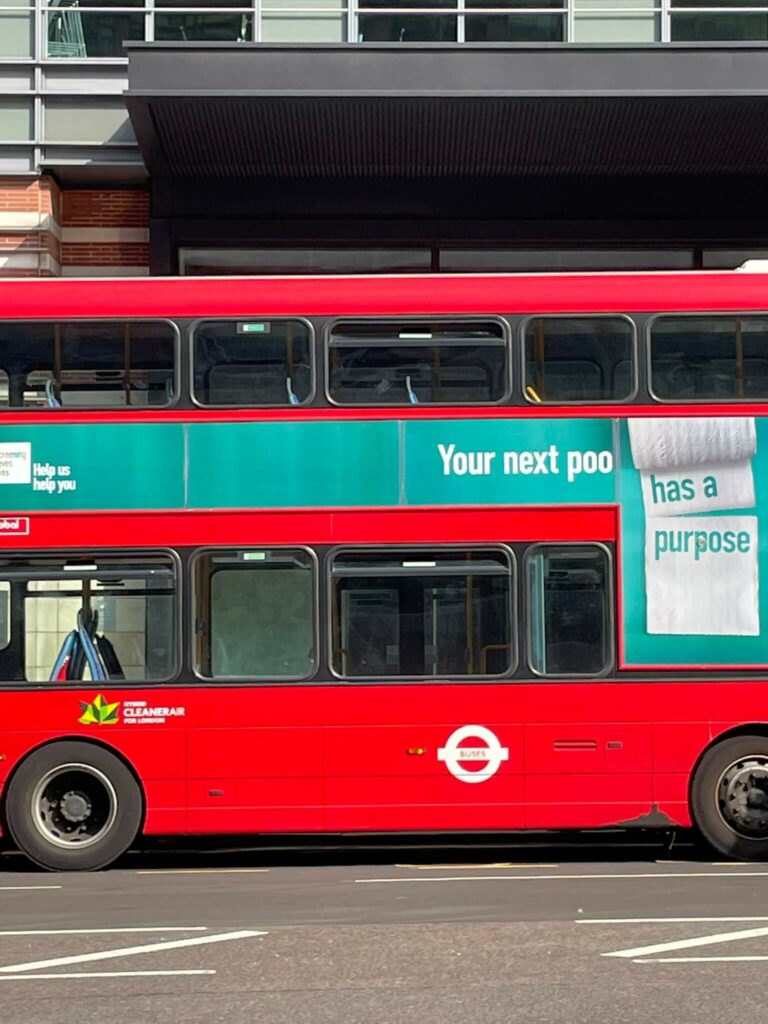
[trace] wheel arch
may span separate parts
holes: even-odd
[[[138,772],[133,764],[120,749],[93,737],[74,734],[65,734],[36,744],[25,751],[23,755],[19,757],[3,783],[3,788],[0,797],[0,826],[2,826],[2,839],[4,843],[12,842],[8,826],[6,806],[7,796],[13,779],[24,763],[33,755],[39,751],[59,743],[78,743],[102,749],[120,760],[132,776],[138,788],[141,799],[141,817],[138,835],[142,835],[147,813],[147,801],[146,792]]]
[[[768,722],[755,721],[741,724],[727,729],[713,737],[700,752],[691,770],[688,782],[688,792],[689,808],[692,813],[692,789],[694,779],[703,759],[708,752],[724,741],[742,736],[759,736],[768,740]]]

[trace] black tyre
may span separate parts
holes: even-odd
[[[694,821],[708,842],[722,854],[742,860],[757,860],[768,859],[768,738],[757,735],[747,735],[725,740],[712,747],[703,757],[694,775],[691,793],[691,808]]]
[[[13,776],[6,794],[5,815],[10,833],[20,850],[38,865],[50,870],[88,871],[105,867],[126,851],[135,839],[141,825],[143,810],[142,793],[135,779],[123,762],[106,750],[94,745],[72,741],[53,743],[34,752],[23,762]]]

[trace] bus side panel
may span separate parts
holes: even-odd
[[[0,729],[0,791],[4,788],[15,767],[36,748],[55,741],[83,741],[100,745],[122,758],[134,772],[144,790],[146,806],[145,831],[149,833],[177,833],[187,830],[184,782],[186,771],[186,730],[182,719],[172,721],[126,724],[83,725],[78,722],[82,703],[92,702],[96,690],[79,691],[67,690],[0,693],[0,723],[36,723],[34,728]],[[167,691],[163,700],[162,691],[146,690],[152,704],[183,704],[179,691]],[[105,694],[110,702],[120,702],[121,710],[125,701],[137,699],[137,691],[109,691]]]

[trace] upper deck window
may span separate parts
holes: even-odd
[[[768,316],[732,316],[665,316],[655,319],[650,330],[651,392],[660,401],[765,399],[768,395]]]
[[[300,320],[254,321],[208,321],[198,324],[194,331],[193,352],[194,398],[201,405],[225,407],[253,407],[298,405],[307,401],[312,391],[310,327]]]
[[[632,394],[635,386],[634,355],[634,334],[632,324],[623,317],[534,317],[527,322],[524,333],[525,355],[525,371],[524,392],[529,401],[536,403],[610,402],[626,401]]]
[[[487,404],[500,402],[509,392],[509,358],[504,326],[494,321],[390,322],[347,322],[335,324],[330,333],[328,351],[328,386],[330,399],[339,405]]]
[[[142,408],[169,405],[175,397],[176,330],[169,322],[78,321],[74,322],[0,323],[0,407],[10,408],[55,409],[119,407]]]

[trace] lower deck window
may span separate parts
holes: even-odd
[[[273,549],[208,552],[197,557],[194,572],[195,600],[195,667],[199,675],[213,679],[249,679],[300,680],[311,675],[316,665],[315,616],[315,566],[312,557],[305,550]]]
[[[10,680],[73,682],[79,680],[106,680],[150,681],[170,678],[176,670],[176,565],[170,556],[94,557],[76,555],[63,557],[3,558],[0,562],[0,588],[7,596],[6,634],[9,641],[0,652],[0,678]]]
[[[595,675],[609,669],[612,658],[611,621],[611,592],[608,554],[603,548],[592,545],[538,546],[531,551],[527,560],[528,615],[530,668],[539,675]]]
[[[515,660],[513,620],[514,573],[511,551],[497,550],[348,551],[335,556],[331,571],[332,663],[335,674],[346,678],[369,677],[426,677],[499,676],[512,672]]]

